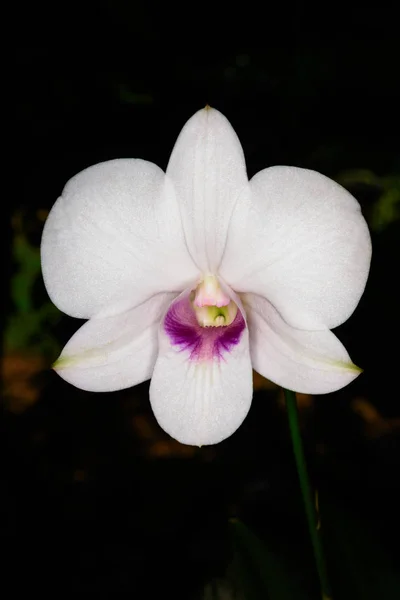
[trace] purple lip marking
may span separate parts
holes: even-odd
[[[164,320],[164,328],[174,346],[179,346],[181,350],[188,350],[190,353],[190,359],[197,360],[210,360],[214,358],[221,359],[224,352],[228,352],[239,343],[242,333],[246,326],[245,321],[239,309],[234,320],[229,326],[215,327],[201,327],[198,323],[193,309],[190,303],[188,295],[178,300],[171,305]]]

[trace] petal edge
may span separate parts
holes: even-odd
[[[345,348],[335,335],[330,330],[318,331],[307,331],[294,328],[287,324],[272,305],[264,298],[251,294],[247,294],[243,297],[248,317],[252,363],[254,370],[280,386],[300,393],[315,394],[325,394],[341,389],[353,381],[363,371],[353,364]]]

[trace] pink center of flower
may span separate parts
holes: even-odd
[[[191,360],[204,360],[221,359],[224,353],[232,350],[240,341],[242,333],[246,326],[243,316],[236,306],[232,320],[228,319],[229,323],[224,326],[216,316],[217,321],[215,325],[201,326],[194,304],[190,297],[186,296],[179,299],[170,306],[164,321],[164,328],[173,346],[177,346],[182,350],[187,350]]]
[[[220,285],[217,277],[208,274],[190,294],[183,297],[172,304],[164,320],[165,331],[170,338],[172,345],[177,346],[182,350],[188,350],[190,354],[190,359],[202,360],[221,359],[224,352],[228,352],[239,343],[242,332],[245,327],[245,321],[237,306],[224,291]]]
[[[219,284],[218,279],[213,275],[206,275],[199,285],[197,287],[195,291],[194,301],[194,305],[198,307],[211,306],[222,307],[226,306],[230,303],[230,299],[224,292]]]

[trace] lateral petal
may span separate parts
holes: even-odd
[[[73,336],[66,345],[54,366],[57,373],[66,381],[81,389],[96,392],[103,392],[124,389],[151,378],[158,351],[158,331],[160,320],[175,294],[162,293],[151,298],[135,308],[107,317],[94,317],[85,323]]]
[[[345,348],[335,335],[330,330],[318,331],[308,331],[296,329],[287,324],[273,306],[264,298],[251,294],[244,294],[243,300],[248,320],[250,336],[250,350],[253,368],[260,374],[278,385],[297,392],[313,394],[323,394],[335,391],[347,385],[363,371],[353,364]]]

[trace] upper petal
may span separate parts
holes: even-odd
[[[174,438],[184,444],[200,446],[217,443],[230,436],[240,425],[246,416],[251,404],[252,394],[252,370],[250,361],[248,332],[242,313],[238,311],[235,320],[228,327],[199,327],[188,300],[188,292],[185,292],[172,303],[162,321],[159,331],[159,352],[152,378],[150,390],[150,400],[156,418],[162,428]]]
[[[217,110],[207,107],[195,114],[186,124],[180,134],[171,155],[166,174],[173,180],[178,197],[188,248],[199,269],[213,273],[217,271],[224,250],[229,222],[234,205],[241,190],[248,182],[243,151],[236,133],[226,118]]]
[[[51,211],[45,225],[41,247],[41,254],[44,282],[52,301],[63,311],[75,317],[88,318],[115,300],[129,294],[131,307],[160,291],[182,291],[197,275],[197,270],[187,251],[173,187],[160,168],[147,161],[131,159],[120,159],[94,165],[79,173],[69,181]]]
[[[253,292],[266,297],[292,326],[307,329],[333,328],[346,320],[355,309],[364,290],[369,270],[371,255],[371,244],[369,232],[358,203],[346,190],[333,181],[316,172],[299,168],[278,166],[263,170],[250,181],[250,186],[243,192],[233,215],[229,231],[226,249],[220,269],[221,276],[238,292]]]
[[[244,294],[243,299],[249,323],[251,357],[253,368],[259,373],[268,379],[281,386],[300,393],[323,394],[335,391],[347,385],[360,374],[361,370],[353,364],[344,346],[331,331],[306,331],[294,328],[287,324],[272,305],[264,298],[251,294]]]
[[[54,368],[63,379],[81,389],[96,392],[113,391],[130,387],[151,378],[158,351],[158,330],[161,317],[175,295],[162,293],[155,296],[133,309],[107,317],[94,317],[84,324],[73,336],[65,346]]]

